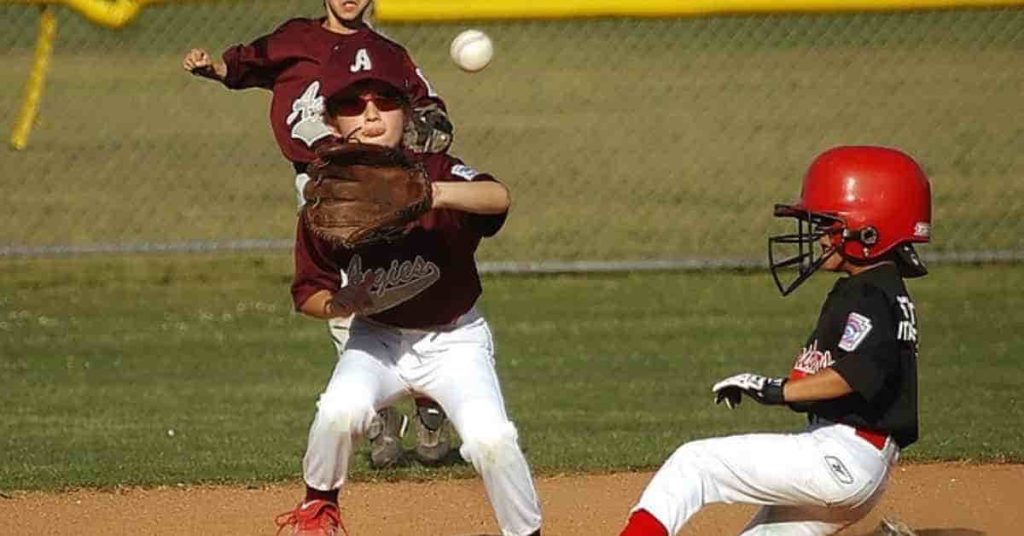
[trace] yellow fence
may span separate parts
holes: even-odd
[[[552,0],[531,3],[518,0],[378,0],[376,15],[383,22],[404,22],[479,19],[526,19],[623,16],[632,17],[663,17],[739,13],[877,11],[937,9],[1023,5],[1021,0],[636,0],[629,2],[617,0]]]
[[[484,19],[529,19],[616,16],[658,17],[734,13],[857,11],[882,11],[1023,5],[1023,0],[636,0],[629,2],[614,0],[550,0],[542,2],[528,3],[516,0],[377,0],[376,15],[382,22]],[[2,0],[0,3],[19,4],[64,5],[75,10],[91,22],[111,28],[119,28],[131,22],[146,4],[173,3],[177,0]]]

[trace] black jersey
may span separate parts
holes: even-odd
[[[884,264],[859,274],[838,280],[829,294],[821,310],[817,325],[806,346],[798,356],[790,378],[796,379],[830,367],[843,377],[855,392],[836,399],[790,405],[794,410],[808,413],[812,420],[816,417],[891,435],[900,447],[906,447],[918,439],[917,398],[917,330],[915,309],[896,266],[891,264]]]

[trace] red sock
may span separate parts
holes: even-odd
[[[337,489],[323,491],[307,486],[306,489],[306,494],[305,501],[306,503],[317,500],[321,500],[331,502],[337,505],[339,490]]]
[[[655,517],[645,510],[638,510],[631,515],[625,528],[619,536],[668,536],[668,531]]]

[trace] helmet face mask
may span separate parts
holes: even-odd
[[[787,205],[776,205],[775,213],[776,217],[792,217],[796,224],[796,232],[775,235],[768,238],[769,265],[775,284],[784,297],[793,291],[816,271],[830,258],[839,252],[845,224],[838,218],[824,214],[814,213]],[[826,248],[822,246],[821,239],[826,236],[831,236],[831,245]],[[783,282],[783,278],[793,269],[796,273]]]

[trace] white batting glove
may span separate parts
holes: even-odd
[[[783,387],[786,382],[786,378],[772,378],[750,373],[741,373],[720,381],[713,386],[712,390],[715,395],[715,403],[719,404],[724,401],[729,408],[733,409],[739,405],[744,394],[760,403],[768,405],[780,405],[785,403],[783,395]]]

